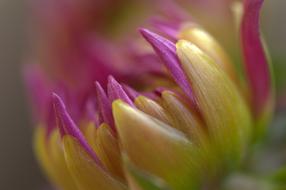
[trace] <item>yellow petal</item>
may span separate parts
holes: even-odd
[[[69,135],[65,135],[63,138],[63,143],[66,161],[66,162],[71,173],[78,186],[82,190],[123,190],[127,188],[122,184],[118,181],[113,178],[96,164],[94,161],[83,148],[75,138]]]
[[[240,159],[248,143],[251,129],[251,121],[249,111],[244,101],[241,97],[236,87],[228,77],[216,63],[196,46],[184,40],[180,40],[177,44],[177,52],[182,64],[182,66],[193,88],[195,96],[196,96],[200,110],[208,128],[210,135],[218,152],[218,156],[221,157],[222,163],[229,168],[235,166]]]
[[[76,184],[74,182],[67,168],[64,157],[61,145],[59,142],[59,135],[58,130],[54,130],[51,135],[49,139],[47,139],[47,136],[45,128],[41,127],[40,127],[36,129],[35,138],[35,151],[38,159],[41,165],[49,178],[53,184],[54,184],[58,187],[64,190],[77,190]]]
[[[165,90],[162,94],[162,98],[164,102],[163,104],[166,109],[167,112],[172,121],[172,126],[182,131],[186,134],[188,134],[191,138],[192,142],[196,142],[199,143],[204,138],[205,140],[205,135],[203,130],[204,127],[201,121],[198,116],[195,112],[194,110],[190,109],[180,101],[176,95],[171,92]]]
[[[90,145],[94,152],[98,153],[98,149],[96,143],[96,128],[94,124],[93,123],[89,123],[87,126],[83,127],[83,129],[82,130],[85,137],[89,145]]]
[[[118,177],[121,181],[124,181],[124,175],[122,169],[121,163],[120,152],[117,140],[111,132],[110,130],[111,130],[109,126],[108,125],[104,123],[98,128],[95,127],[94,124],[90,123],[89,125],[84,128],[84,134],[89,144],[96,153],[105,166],[108,170],[114,177]]]
[[[188,104],[172,92],[168,91],[164,91],[162,94],[163,104],[167,111],[172,121],[172,126],[182,131],[188,135],[190,139],[197,147],[196,155],[198,159],[202,166],[202,173],[207,173],[211,176],[217,175],[215,170],[215,166],[218,162],[218,158],[214,156],[214,153],[208,138],[206,126],[202,122],[198,115],[194,110],[187,107]],[[204,182],[206,183],[208,179],[204,178]]]
[[[123,154],[123,159],[124,163],[129,186],[130,190],[170,190],[170,189],[162,179],[157,177],[158,176],[151,175],[143,171],[138,168],[132,163],[130,161],[127,155],[125,154]]]
[[[184,134],[156,119],[138,110],[131,107],[119,100],[113,102],[113,113],[123,150],[125,151],[132,162],[140,168],[145,170],[153,175],[157,176],[166,181],[166,183],[175,189],[191,189],[195,187],[197,182],[196,176],[192,175],[193,172],[199,172],[196,167],[197,161],[192,154],[192,149],[193,147]]]
[[[124,172],[123,174],[121,155],[118,143],[118,141],[113,135],[110,128],[107,124],[102,124],[97,130],[97,140],[98,154],[102,161],[109,171],[109,172],[113,174],[113,176],[118,178],[122,181],[125,181],[124,176]]]
[[[135,100],[135,104],[137,108],[151,116],[152,116],[166,123],[169,123],[169,120],[164,109],[156,102],[146,97],[142,96],[138,96]]]
[[[186,40],[191,42],[197,46],[208,55],[214,59],[216,63],[220,65],[223,70],[230,76],[233,81],[238,82],[237,80],[235,71],[234,66],[231,62],[228,56],[224,50],[220,45],[211,35],[201,28],[195,25],[188,25],[183,29],[179,35],[179,39],[181,39]]]

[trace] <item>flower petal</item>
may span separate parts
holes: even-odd
[[[98,166],[94,160],[90,155],[82,146],[78,140],[72,136],[66,134],[63,138],[63,143],[66,161],[66,162],[71,173],[79,188],[83,190],[101,189],[110,190],[126,190],[126,187],[118,181],[113,178],[107,173]]]
[[[76,190],[78,189],[66,165],[64,155],[61,144],[59,143],[60,137],[58,130],[53,130],[50,135],[47,142],[47,132],[46,128],[38,127],[35,133],[35,138],[34,147],[37,158],[40,164],[53,184],[59,187],[64,190]]]
[[[111,76],[109,76],[108,81],[108,95],[111,102],[112,102],[117,99],[120,99],[127,103],[131,106],[135,106],[134,105],[132,101],[124,90],[122,86]]]
[[[244,12],[241,25],[241,42],[244,58],[244,62],[246,71],[246,75],[249,83],[250,99],[253,111],[257,121],[258,122],[256,131],[259,131],[255,133],[263,133],[265,126],[269,119],[273,108],[273,102],[274,98],[272,80],[270,68],[268,64],[267,56],[260,36],[259,23],[259,17],[260,11],[264,0],[244,0]]]
[[[181,39],[177,44],[177,51],[183,67],[193,87],[195,95],[197,99],[199,108],[207,126],[211,140],[214,142],[213,144],[217,150],[218,155],[223,165],[229,168],[236,167],[241,158],[249,141],[251,126],[249,111],[245,103],[234,84],[232,82],[217,64],[197,47],[189,42]]]
[[[145,29],[141,29],[140,31],[145,39],[150,43],[165,65],[172,75],[172,76],[176,82],[186,94],[191,101],[195,106],[195,102],[191,87],[184,72],[181,67],[181,65],[178,58],[176,54],[176,49],[175,44],[160,36],[150,31]]]
[[[235,71],[234,66],[231,62],[230,59],[224,50],[216,40],[208,33],[204,30],[198,26],[194,24],[190,24],[190,25],[184,27],[179,35],[179,39],[183,39],[189,41],[193,43],[197,46],[203,51],[215,60],[217,64],[219,64],[222,68],[234,82],[238,82],[237,80]]]
[[[149,115],[154,117],[164,122],[165,123],[169,123],[169,120],[167,115],[166,112],[163,107],[162,107],[156,102],[144,96],[138,96],[135,100],[135,104],[137,108]]]
[[[71,136],[78,140],[78,141],[81,145],[88,153],[94,160],[98,165],[98,166],[102,167],[102,164],[96,154],[88,144],[86,140],[80,130],[73,121],[67,111],[63,102],[60,97],[56,94],[54,92],[53,97],[53,103],[57,120],[57,125],[60,131],[62,137],[67,136]]]
[[[169,117],[171,121],[171,125],[191,137],[192,142],[201,143],[203,143],[199,141],[202,141],[205,136],[204,131],[204,127],[202,122],[196,113],[192,110],[187,107],[187,104],[185,104],[173,93],[168,91],[164,91],[162,94],[163,106],[168,114]]]
[[[111,128],[106,124],[104,123],[97,129],[96,134],[96,139],[98,152],[99,156],[106,166],[110,173],[114,174],[113,178],[114,177],[115,177],[122,181],[125,181],[122,167],[121,162],[121,156],[119,147],[118,143],[118,139],[117,139],[113,136]]]
[[[129,160],[127,155],[123,154],[123,159],[125,166],[130,189],[133,190],[170,190],[170,189],[164,181],[156,176],[151,175],[143,171],[138,168],[133,164]]]
[[[132,162],[140,168],[165,180],[168,185],[175,189],[192,189],[198,185],[198,177],[199,177],[197,169],[200,165],[199,161],[195,159],[196,155],[192,154],[192,150],[193,146],[184,134],[154,118],[138,110],[131,107],[119,100],[113,103],[113,113],[122,147]]]
[[[115,133],[115,130],[116,132],[114,125],[114,120],[112,115],[111,104],[104,90],[101,85],[97,82],[94,84],[96,85],[97,101],[100,112],[102,117],[103,117],[103,121],[109,125]]]

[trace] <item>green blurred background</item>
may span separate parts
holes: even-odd
[[[46,182],[37,165],[32,150],[32,126],[28,107],[26,100],[21,71],[23,61],[27,47],[27,23],[29,19],[27,6],[24,0],[0,0],[0,88],[0,146],[0,190],[24,190],[45,189]],[[285,97],[280,99],[279,113],[273,125],[278,129],[275,137],[283,139],[286,135],[286,114],[285,110],[286,104],[286,28],[285,20],[286,16],[286,0],[266,0],[263,14],[263,31],[273,59],[277,87],[280,97]],[[286,160],[286,150],[282,154]]]

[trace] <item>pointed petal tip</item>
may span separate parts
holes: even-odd
[[[179,40],[176,44],[177,53],[180,54],[195,54],[201,56],[206,57],[206,55],[199,47],[192,43],[186,40]]]
[[[102,86],[97,80],[94,84],[95,84],[96,92],[97,97],[99,98],[106,97],[106,95],[105,91]]]
[[[108,82],[117,82],[113,76],[111,75],[109,75],[108,78]]]
[[[55,93],[52,93],[52,101],[54,106],[55,112],[55,116],[57,121],[57,125],[60,131],[62,138],[67,135],[71,136],[77,140],[86,151],[94,160],[97,164],[98,166],[102,167],[101,161],[99,159],[96,154],[91,148],[88,144],[80,130],[76,125],[69,114],[66,109],[66,107],[63,101],[59,95]]]
[[[127,107],[127,104],[122,101],[123,100],[118,99],[118,100],[113,101],[112,106],[112,110],[116,111],[115,112],[121,109],[121,108],[125,109],[123,108]]]
[[[98,107],[104,122],[105,122],[109,125],[110,125],[114,133],[116,130],[115,131],[114,121],[112,115],[111,104],[105,91],[100,84],[101,83],[96,82],[95,85],[96,85],[97,101]],[[108,81],[114,80],[113,77],[109,77]]]
[[[165,65],[167,69],[168,69],[176,83],[177,83],[186,94],[189,98],[192,104],[196,105],[195,98],[194,98],[191,86],[181,66],[181,64],[176,51],[176,47],[175,43],[172,42],[165,38],[158,35],[147,30],[143,30],[144,35],[146,36],[145,38],[152,46]],[[187,41],[181,40],[177,44],[181,45],[180,44],[184,45]]]
[[[138,28],[138,30],[143,36],[144,34],[144,33],[148,31],[148,29],[142,28]]]
[[[149,35],[153,33],[149,30],[145,28],[138,28],[138,30],[141,34],[143,37],[147,37]]]
[[[65,135],[70,135],[76,138],[78,137],[77,131],[74,128],[76,127],[74,123],[71,118],[66,109],[66,105],[64,103],[62,99],[57,93],[53,92],[51,96],[52,96],[52,103],[54,107],[55,115],[57,122],[57,126],[59,129],[62,137]]]
[[[110,99],[111,102],[117,99],[121,99],[122,100],[131,106],[134,107],[134,105],[132,101],[124,90],[120,83],[117,82],[113,76],[109,76],[108,79],[108,95]]]
[[[150,43],[157,53],[160,54],[160,50],[161,50],[167,47],[169,51],[175,53],[175,44],[162,36],[151,31],[147,29],[142,28],[138,30],[140,31],[140,32],[146,41]]]
[[[53,92],[52,92],[51,96],[54,103],[64,104],[63,103],[63,102],[59,95],[57,93]]]
[[[97,81],[95,81],[94,84],[96,88],[97,89],[98,89],[102,88],[101,84]]]
[[[118,121],[118,119],[122,119],[122,117],[123,115],[127,116],[125,115],[129,115],[131,116],[134,111],[134,107],[132,107],[123,101],[119,99],[117,100],[116,100],[112,103],[112,107],[113,115],[116,123],[116,117]]]
[[[108,82],[107,86],[108,90],[108,95],[115,95],[119,93],[120,90],[121,92],[122,87],[118,81],[111,75],[109,75],[108,78]],[[111,97],[114,98],[120,98],[118,97]]]
[[[140,28],[138,29],[142,36],[149,42],[153,39],[151,38],[156,38],[157,36],[158,35],[153,32],[147,29],[143,28]]]

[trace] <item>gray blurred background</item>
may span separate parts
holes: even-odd
[[[25,50],[25,43],[27,14],[26,7],[23,0],[0,0],[0,88],[1,86],[0,95],[0,172],[0,190],[28,190],[41,189],[44,183],[44,179],[41,174],[33,156],[31,143],[32,139],[32,128],[25,98],[21,70],[22,61]]]
[[[32,128],[28,106],[26,102],[25,95],[21,73],[21,66],[27,42],[26,35],[28,15],[27,7],[24,0],[0,0],[0,190],[29,190],[44,189],[46,182],[38,167],[33,155],[31,142],[32,140]],[[286,26],[285,22],[286,16],[286,0],[266,0],[264,8],[264,20],[266,24],[263,25],[266,39],[270,47],[271,52],[275,52],[275,69],[279,74],[277,83],[280,87],[285,84],[286,74],[286,48]]]

